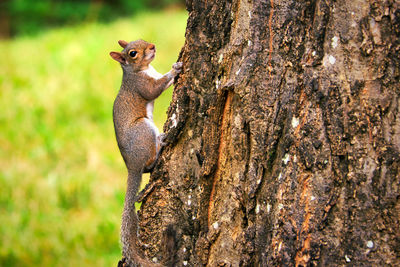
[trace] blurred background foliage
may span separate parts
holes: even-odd
[[[161,9],[173,6],[180,7],[184,7],[184,0],[4,0],[0,2],[0,35],[4,38],[21,34],[33,34],[52,27],[75,24],[85,21],[96,21],[109,22],[122,16],[127,16],[147,10]]]
[[[7,2],[8,21],[13,37],[0,40],[0,49],[3,53],[0,63],[0,182],[0,266],[115,266],[120,256],[119,231],[127,173],[115,140],[112,118],[112,105],[120,85],[122,74],[121,68],[109,55],[109,51],[121,51],[116,40],[125,39],[129,41],[141,38],[156,43],[157,55],[152,65],[161,73],[167,72],[176,60],[184,41],[187,12],[175,1],[39,1],[18,0]],[[155,102],[155,122],[161,131],[172,94],[171,87]],[[157,2],[157,10],[150,9]]]

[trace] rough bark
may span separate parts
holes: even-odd
[[[243,0],[191,1],[186,2],[189,13],[185,44],[180,55],[185,69],[177,81],[165,128],[168,144],[156,169],[152,175],[153,189],[144,200],[140,214],[140,234],[148,256],[161,259],[161,242],[164,229],[171,223],[178,233],[176,266],[340,266],[348,264],[356,266],[400,265],[400,80],[400,3],[396,1],[279,1]]]

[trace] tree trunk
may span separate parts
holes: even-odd
[[[164,229],[172,223],[178,234],[176,266],[342,266],[348,264],[355,266],[400,265],[400,83],[400,5],[399,1],[299,1],[223,0],[211,1],[187,0],[189,15],[185,44],[180,55],[184,70],[177,81],[165,128],[167,145],[151,180],[155,185],[144,201],[140,212],[141,226],[140,234],[148,257],[162,259],[160,246]]]
[[[8,12],[8,7],[6,6],[10,3],[3,1],[1,1],[0,4],[0,40],[10,38],[10,18]]]

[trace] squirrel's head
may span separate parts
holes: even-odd
[[[121,63],[121,65],[124,69],[131,67],[134,71],[138,71],[147,69],[151,61],[154,59],[156,50],[154,44],[141,40],[134,41],[129,43],[125,41],[121,40],[117,42],[123,48],[122,52],[110,52],[110,56],[115,60]]]

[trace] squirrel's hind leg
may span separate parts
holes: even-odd
[[[152,172],[154,168],[158,161],[160,155],[166,143],[164,143],[165,135],[166,137],[165,133],[162,133],[157,136],[157,140],[156,151],[154,160],[150,160],[152,161],[151,164],[145,166],[144,170],[143,172],[145,173]]]

